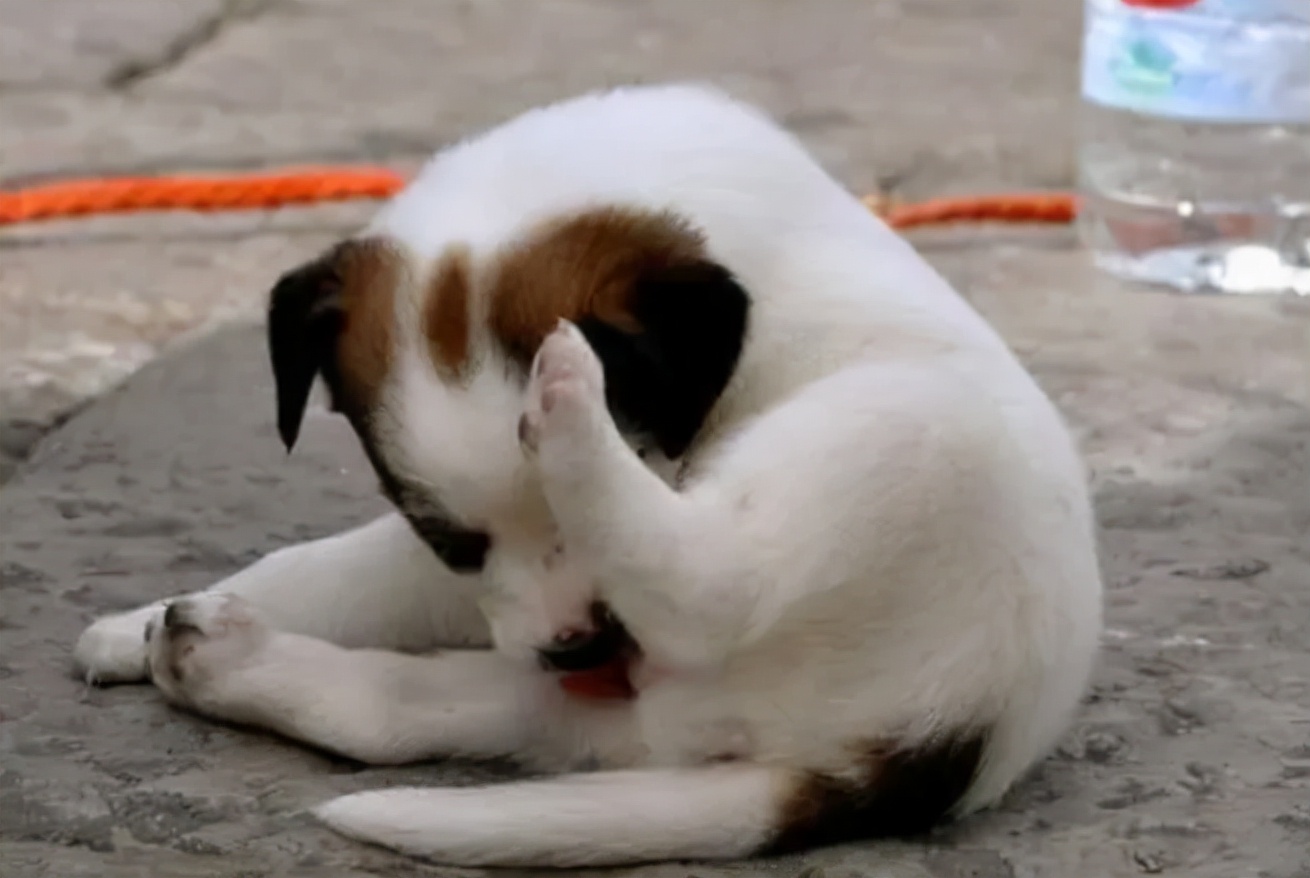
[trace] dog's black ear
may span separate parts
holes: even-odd
[[[267,330],[269,351],[276,390],[278,432],[289,453],[296,443],[314,380],[319,374],[333,369],[336,342],[344,324],[341,279],[338,254],[335,249],[314,260],[282,275],[273,287],[269,297]]]
[[[635,281],[629,308],[638,330],[619,327],[595,317],[585,317],[577,323],[604,366],[608,407],[622,429],[651,438],[665,456],[676,459],[687,450],[734,373],[747,333],[750,297],[726,268],[708,259],[651,268],[640,273]]]

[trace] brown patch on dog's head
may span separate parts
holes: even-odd
[[[643,446],[650,442],[671,459],[686,452],[734,372],[745,340],[750,298],[727,269],[710,258],[705,237],[688,222],[671,213],[613,207],[588,211],[547,224],[503,253],[490,277],[487,326],[492,338],[514,363],[526,368],[542,342],[562,318],[577,324],[604,366],[607,404],[619,427]]]
[[[704,258],[704,242],[700,234],[674,215],[612,208],[589,211],[544,226],[510,249],[501,259],[491,290],[488,318],[490,332],[516,362],[529,362],[542,342],[562,318],[577,323],[588,317],[633,333],[641,328],[632,312],[632,301],[639,279],[676,266],[694,264]]]
[[[337,345],[337,369],[342,399],[333,403],[343,411],[369,411],[377,404],[381,389],[390,370],[393,351],[394,296],[401,270],[400,258],[385,242],[378,240],[355,241],[342,248],[338,255],[344,323]]]
[[[382,238],[343,241],[316,259],[281,276],[269,296],[268,340],[276,386],[279,433],[289,451],[295,444],[314,379],[321,374],[330,392],[333,409],[346,415],[358,428],[376,406],[390,369],[393,349],[394,294],[403,272],[400,255]]]
[[[944,821],[974,781],[986,744],[986,733],[965,732],[932,745],[906,748],[884,741],[865,742],[854,748],[854,777],[838,777],[812,772],[801,775],[782,804],[776,834],[766,853],[779,854],[824,845],[877,838],[916,836]]]
[[[423,310],[423,331],[427,340],[431,361],[440,373],[457,377],[462,373],[469,357],[471,329],[470,323],[471,269],[468,251],[463,248],[451,248],[436,266],[429,284]]]

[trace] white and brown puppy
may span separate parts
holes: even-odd
[[[390,789],[331,800],[315,813],[342,833],[448,863],[559,866],[677,858],[731,858],[843,839],[914,832],[994,802],[1063,732],[1090,675],[1101,622],[1101,584],[1082,464],[1058,412],[989,326],[905,243],[824,172],[794,139],[757,112],[709,89],[669,85],[592,94],[536,110],[441,153],[363,232],[281,279],[272,293],[268,327],[283,439],[293,445],[312,384],[320,377],[358,434],[397,513],[336,536],[280,550],[204,593],[95,622],[75,649],[87,677],[104,682],[151,679],[168,698],[197,712],[266,728],[373,764],[453,757],[512,757],[557,777],[469,789]],[[566,693],[557,671],[600,661],[626,642],[633,698],[589,701]],[[597,623],[607,612],[627,630],[628,642]]]

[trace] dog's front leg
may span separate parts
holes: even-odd
[[[318,639],[271,629],[255,607],[233,595],[210,592],[176,600],[146,630],[148,672],[156,686],[171,702],[208,717],[264,729],[368,764],[399,764],[427,758],[454,756],[485,758],[533,755],[549,744],[550,735],[558,730],[560,739],[571,737],[559,708],[566,703],[551,678],[531,665],[515,661],[491,650],[455,650],[427,655],[411,655],[375,649],[347,649]]]
[[[212,586],[207,592],[237,595],[254,605],[276,628],[327,640],[342,646],[418,650],[441,646],[486,646],[489,642],[488,628],[477,604],[480,593],[479,577],[455,574],[440,561],[399,514],[391,513],[362,526],[339,534],[282,548]],[[74,650],[75,663],[88,680],[99,683],[138,682],[146,680],[145,627],[164,613],[164,600],[132,611],[99,619],[84,632]]]
[[[747,568],[732,561],[733,535],[724,532],[715,504],[674,491],[649,470],[624,441],[605,405],[603,368],[579,330],[565,322],[543,344],[534,363],[520,433],[526,452],[538,460],[545,492],[567,550],[593,569],[602,595],[656,667],[693,669],[711,667],[722,660],[750,627],[762,584],[738,573]]]

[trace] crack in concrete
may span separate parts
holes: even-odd
[[[143,81],[167,71],[184,62],[189,56],[213,42],[233,23],[250,20],[267,11],[277,0],[223,0],[219,9],[212,15],[202,18],[171,41],[159,52],[146,57],[131,58],[115,66],[104,78],[103,85],[111,90],[127,90]]]

